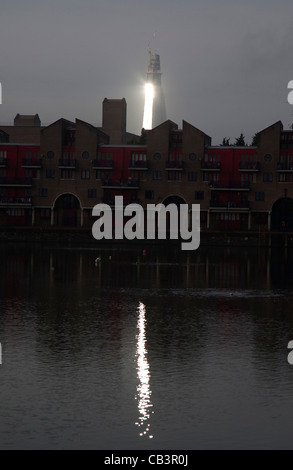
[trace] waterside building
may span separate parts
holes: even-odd
[[[122,194],[125,204],[136,202],[145,208],[149,204],[167,203],[201,204],[201,231],[220,231],[265,232],[287,230],[293,231],[293,130],[285,130],[279,121],[259,132],[256,147],[213,146],[210,136],[184,120],[181,127],[169,120],[146,132],[146,141],[141,145],[137,136],[130,136],[126,131],[126,100],[105,100],[103,104],[103,128],[98,128],[77,118],[74,122],[64,119],[60,119],[48,126],[42,126],[39,116],[16,116],[13,126],[0,126],[0,227],[10,226],[91,228],[93,223],[92,208],[101,201],[113,206],[115,197]]]

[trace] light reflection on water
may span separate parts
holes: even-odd
[[[144,304],[140,302],[138,309],[138,322],[137,327],[139,331],[137,338],[137,372],[139,383],[137,387],[137,394],[135,398],[138,400],[139,421],[135,423],[141,428],[139,435],[141,436],[148,435],[150,439],[154,437],[150,433],[150,419],[152,411],[151,395],[150,382],[150,369],[147,357],[147,350],[146,346],[147,342],[146,335],[146,308]]]
[[[0,341],[3,346],[3,364],[0,368],[0,448],[48,448],[147,449],[248,448],[293,448],[290,437],[293,418],[293,368],[287,364],[287,344],[293,337],[292,299],[293,257],[292,252],[256,249],[201,249],[194,253],[149,249],[144,257],[140,249],[99,250],[39,249],[35,247],[14,245],[0,248]],[[101,255],[101,262],[97,267],[93,261]]]

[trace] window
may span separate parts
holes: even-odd
[[[176,161],[181,162],[182,160],[182,154],[180,153],[175,152],[173,151],[174,152],[171,151],[169,155],[169,161]]]
[[[51,210],[48,208],[44,208],[42,209],[41,210],[40,216],[42,219],[46,219],[50,218],[51,214]]]
[[[258,201],[264,201],[264,192],[256,192],[255,195],[255,200]]]
[[[97,196],[97,190],[95,189],[88,189],[88,198],[96,198]]]
[[[241,176],[241,182],[242,184],[251,183],[256,183],[256,174],[254,173],[242,173]]]
[[[9,209],[7,212],[8,216],[13,217],[24,217],[25,214],[24,209]]]
[[[145,199],[150,199],[148,200],[153,199],[154,199],[154,191],[152,190],[146,190],[145,193]]]
[[[291,173],[279,173],[279,182],[287,182],[285,183],[291,182],[289,183],[293,182],[293,174]]]
[[[46,169],[46,177],[47,179],[51,179],[55,178],[55,169]]]
[[[25,178],[41,179],[40,178],[40,170],[38,169],[26,169],[25,172]]]
[[[131,178],[136,181],[146,181],[147,177],[147,172],[145,171],[132,171],[131,174]]]
[[[153,180],[162,180],[162,171],[158,171],[157,170],[153,171]]]
[[[99,180],[108,180],[108,181],[112,179],[112,172],[110,171],[96,170],[96,179]]]
[[[180,171],[168,171],[168,181],[182,181],[182,172]]]
[[[48,189],[46,188],[39,188],[39,189],[38,193],[39,197],[45,198],[48,197]]]
[[[108,153],[98,152],[97,155],[98,160],[111,162],[113,159],[113,153]]]
[[[271,173],[264,173],[263,176],[263,182],[272,182],[273,180],[273,174]]]
[[[211,183],[218,183],[219,181],[219,173],[217,172],[211,173],[213,172],[203,172],[203,181]]]
[[[195,194],[195,200],[204,200],[204,192],[202,191],[196,191]]]
[[[147,154],[145,153],[140,153],[134,152],[136,153],[132,153],[131,157],[132,161],[146,161],[147,159]]]
[[[61,169],[61,179],[68,179],[72,180],[75,179],[75,172],[73,170],[67,169]]]
[[[81,170],[81,179],[90,179],[90,170]]]
[[[189,171],[188,174],[188,181],[197,181],[197,172],[191,171]]]

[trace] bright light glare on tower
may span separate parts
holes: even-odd
[[[152,84],[150,83],[146,83],[145,86],[145,102],[144,109],[143,124],[143,128],[147,130],[153,129],[152,128],[152,124],[153,106],[154,92],[154,88]]]

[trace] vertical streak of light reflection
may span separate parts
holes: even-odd
[[[150,433],[150,417],[153,412],[151,409],[152,408],[150,384],[150,369],[147,357],[147,351],[146,344],[147,346],[146,331],[146,308],[144,304],[140,303],[137,311],[138,315],[137,325],[138,333],[136,337],[137,341],[136,343],[137,373],[137,377],[139,382],[137,386],[137,393],[134,399],[138,400],[138,406],[139,418],[137,423],[135,424],[141,428],[140,436],[144,436],[148,435],[149,439],[154,437]]]

